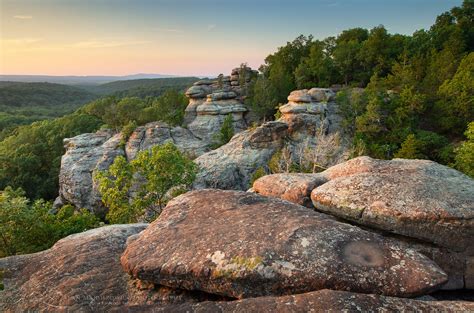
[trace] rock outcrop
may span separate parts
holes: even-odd
[[[214,135],[219,132],[226,117],[232,115],[234,133],[239,133],[247,128],[247,123],[244,115],[248,111],[243,102],[246,92],[246,85],[256,72],[247,67],[233,69],[231,76],[221,76],[216,80],[201,80],[195,83],[186,91],[186,95],[189,99],[189,104],[185,112],[184,127],[172,127],[162,122],[153,122],[137,128],[126,141],[124,146],[121,135],[110,130],[100,131],[94,134],[84,134],[63,140],[66,151],[62,158],[59,179],[60,186],[59,195],[55,202],[55,207],[59,207],[65,204],[71,204],[77,208],[85,208],[100,215],[104,215],[106,211],[102,204],[100,195],[93,181],[93,175],[94,171],[107,169],[118,155],[122,155],[131,161],[141,151],[166,142],[172,142],[182,151],[191,157],[195,158],[209,151],[216,140]]]
[[[403,311],[438,312],[474,312],[474,302],[465,302],[473,297],[453,294],[445,295],[436,291],[444,286],[447,277],[441,268],[447,269],[451,284],[452,274],[467,264],[463,253],[382,231],[350,225],[343,220],[288,201],[247,192],[216,190],[196,190],[180,196],[171,201],[157,220],[151,224],[137,224],[108,226],[69,236],[59,241],[50,249],[37,253],[0,259],[0,279],[5,288],[0,293],[0,312],[34,311],[127,312],[308,312],[335,312],[346,311],[369,312]],[[295,175],[289,180],[280,175],[279,181],[283,181],[282,196],[289,191],[290,181],[295,181],[297,193],[305,194],[310,185],[319,183],[301,175]],[[326,172],[325,180],[340,179],[344,173],[358,173],[354,162],[369,165],[371,160],[361,158],[346,166],[333,167]],[[311,176],[321,181],[324,173]],[[422,296],[414,300],[405,297]],[[270,189],[275,195],[279,189]],[[451,299],[439,302],[435,299]],[[299,199],[288,195],[290,200]]]
[[[187,127],[193,134],[202,140],[209,142],[213,142],[213,137],[220,129],[226,117],[230,114],[232,117],[234,133],[237,133],[247,128],[247,125],[244,119],[244,113],[248,111],[241,101],[237,100],[237,93],[229,89],[222,89],[207,95],[206,101],[196,107],[196,117]]]
[[[470,255],[474,255],[474,180],[455,170],[428,160],[412,160],[396,159],[389,161],[372,159],[368,157],[363,157],[346,162],[328,170],[329,181],[313,190],[311,196],[313,203],[317,209],[355,222],[364,225],[427,241],[460,252],[465,252]]]
[[[302,204],[372,229],[405,246],[410,247],[430,257],[449,274],[449,282],[444,289],[473,288],[474,282],[472,276],[473,268],[474,230],[474,181],[460,172],[427,160],[407,160],[397,159],[389,161],[377,160],[366,157],[360,157],[332,167],[321,173],[315,174],[280,174],[264,176],[256,181],[253,186],[254,191],[263,195],[276,197]]]
[[[61,205],[65,203],[70,203],[79,208],[88,208],[100,215],[105,213],[105,209],[102,204],[100,195],[93,186],[92,174],[94,170],[103,170],[109,167],[117,156],[124,155],[124,151],[120,148],[121,134],[114,134],[111,130],[94,133],[88,133],[64,140],[66,151],[61,160],[61,169],[59,177],[59,183],[60,187],[58,199],[55,201],[57,205]]]
[[[242,190],[248,190],[253,175],[259,167],[268,170],[268,162],[276,152],[285,151],[295,164],[303,162],[309,164],[317,164],[324,167],[342,162],[348,158],[349,152],[348,146],[340,129],[330,128],[333,123],[338,123],[337,105],[334,101],[334,93],[331,89],[313,88],[309,90],[295,90],[288,96],[289,103],[280,107],[281,118],[274,122],[268,122],[259,127],[236,135],[230,142],[218,149],[207,153],[196,159],[196,163],[200,165],[201,171],[194,186],[196,189],[211,188]],[[252,137],[260,137],[263,130],[272,132],[271,149],[252,146]],[[287,127],[279,126],[275,129],[275,125],[284,125]]]
[[[331,217],[285,201],[244,192],[212,190],[192,191],[171,201],[156,221],[128,245],[121,259],[124,269],[134,277],[161,285],[201,291],[237,298],[292,294],[328,288],[332,289],[400,296],[412,296],[424,294],[437,289],[446,282],[446,274],[428,258],[410,249],[405,249],[384,239],[380,236],[350,225],[338,222]]]
[[[443,312],[447,313],[468,312],[474,312],[474,303],[462,301],[424,301],[375,295],[352,293],[351,292],[328,290],[323,290],[307,293],[277,297],[271,296],[245,299],[236,301],[220,302],[187,303],[182,305],[168,306],[157,308],[153,305],[128,307],[127,312],[156,312],[195,313],[234,312],[232,313],[263,312],[299,312],[303,313],[310,312],[320,313],[333,312]]]
[[[151,304],[158,305],[182,303],[187,301],[194,302],[204,298],[199,294],[163,287],[146,287],[146,283],[135,280],[130,280],[127,274],[122,271],[119,258],[125,247],[127,239],[145,229],[146,224],[132,224],[108,226],[69,236],[59,241],[50,249],[35,254],[7,257],[0,260],[0,268],[5,270],[4,277],[5,290],[0,292],[0,311],[5,312],[45,311],[64,312],[78,311],[83,312],[103,312],[127,305],[140,305]]]
[[[284,139],[287,135],[287,124],[280,122],[268,122],[253,130],[247,130],[234,136],[229,143],[217,149],[202,155],[195,160],[199,167],[200,171],[197,176],[194,186],[195,189],[213,188],[226,189],[245,190],[249,187],[252,175],[258,167],[265,166],[275,152],[283,146]]]
[[[149,149],[156,145],[160,145],[171,142],[177,146],[181,151],[190,156],[195,157],[201,155],[209,150],[208,144],[198,138],[188,129],[180,127],[171,127],[165,123],[161,122],[153,122],[136,128],[129,138],[125,147],[126,159],[131,160],[135,158],[138,152]]]
[[[329,122],[327,119],[327,103],[334,100],[335,94],[331,89],[313,88],[312,89],[296,90],[290,93],[288,97],[288,103],[279,108],[282,116],[281,119],[288,123],[290,133],[303,133],[299,130],[305,129],[305,133],[314,133],[321,128],[326,132],[329,126]]]

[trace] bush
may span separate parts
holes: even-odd
[[[258,167],[254,173],[252,175],[251,180],[250,187],[252,187],[254,182],[260,178],[266,175],[268,175],[263,167]]]
[[[58,240],[71,234],[81,232],[99,226],[99,221],[93,214],[86,210],[76,211],[70,206],[65,206],[60,209],[57,214],[51,213],[52,209],[52,204],[43,200],[38,200],[32,203],[26,198],[23,190],[9,187],[0,192],[0,257],[11,255],[29,253],[35,252],[49,248]]]
[[[171,197],[183,192],[191,185],[196,176],[197,166],[182,153],[171,142],[160,146],[155,146],[150,150],[141,151],[129,164],[123,156],[117,157],[108,170],[94,173],[94,179],[98,184],[103,203],[110,209],[106,217],[110,223],[124,223],[137,222],[142,215],[147,220],[152,220],[161,213],[163,207]]]
[[[216,149],[221,146],[224,145],[230,141],[234,134],[233,122],[233,118],[231,114],[228,114],[225,118],[219,132],[213,136],[216,142],[211,146],[212,149]]]
[[[462,143],[455,151],[455,160],[454,167],[457,169],[474,178],[474,122],[470,122],[465,133],[467,140]]]

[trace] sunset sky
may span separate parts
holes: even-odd
[[[183,75],[214,75],[222,72],[229,73],[230,69],[245,61],[256,69],[268,54],[300,34],[311,34],[321,39],[352,27],[371,28],[383,23],[390,33],[412,34],[416,29],[427,28],[433,24],[437,15],[457,5],[461,5],[462,0],[290,0],[285,1],[273,0],[84,0],[0,0],[0,74],[91,75],[123,75],[139,73],[153,73]]]

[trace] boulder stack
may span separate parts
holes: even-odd
[[[172,200],[156,221],[128,245],[121,259],[123,267],[132,277],[162,285],[190,290],[197,290],[229,297],[238,298],[294,294],[323,289],[343,290],[405,297],[422,295],[437,289],[447,281],[447,276],[437,265],[426,257],[410,249],[404,249],[378,235],[338,221],[328,216],[282,200],[239,191],[201,190],[187,193]]]
[[[447,289],[474,288],[474,181],[460,172],[428,160],[411,160],[395,159],[390,161],[373,159],[369,157],[359,157],[333,167],[319,174],[279,174],[262,177],[254,183],[253,189],[261,194],[280,198],[308,206],[343,219],[372,229],[406,246],[410,246],[435,260],[449,275],[449,283],[443,287]]]
[[[237,100],[237,93],[230,89],[221,89],[208,94],[205,101],[196,107],[196,113],[197,115],[193,121],[188,125],[188,129],[197,137],[205,141],[209,142],[213,141],[213,135],[219,132],[224,120],[230,114],[232,117],[234,132],[237,133],[247,128],[244,118],[244,113],[248,111],[241,101]]]
[[[333,102],[335,99],[335,94],[331,89],[319,88],[311,88],[313,89],[296,90],[290,93],[288,97],[288,103],[280,107],[279,110],[282,116],[281,119],[288,123],[290,134],[302,129],[313,134],[317,131],[322,128],[325,133],[329,126],[329,121],[327,118],[328,102]]]
[[[359,312],[410,311],[431,312],[474,312],[473,294],[452,292],[448,296],[439,289],[472,288],[472,260],[473,180],[462,174],[432,162],[416,160],[384,161],[361,157],[331,168],[319,174],[284,174],[263,177],[254,184],[254,190],[268,196],[247,192],[210,189],[192,191],[171,200],[154,223],[108,226],[69,236],[59,241],[50,249],[33,254],[0,259],[0,270],[3,274],[4,291],[0,291],[0,312],[30,311],[139,312],[328,312],[354,311]],[[288,125],[282,122],[271,122],[254,131],[244,131],[236,136],[247,155],[253,149],[272,149],[280,143],[279,136],[287,131]],[[308,198],[312,199],[314,207],[308,208]],[[432,228],[432,235],[425,231]]]

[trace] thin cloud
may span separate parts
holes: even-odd
[[[10,39],[4,39],[0,41],[4,44],[19,45],[26,45],[38,42],[44,40],[41,38],[14,38]]]
[[[140,45],[144,44],[151,43],[151,41],[105,41],[95,40],[92,40],[88,41],[83,41],[72,44],[71,47],[80,48],[107,48],[125,46],[129,46]]]
[[[168,28],[159,28],[155,30],[162,32],[181,33],[184,33],[184,31],[180,29]]]
[[[30,15],[16,15],[14,16],[13,17],[13,18],[18,19],[31,19],[34,17]]]
[[[213,24],[209,24],[208,26],[207,24],[207,31],[211,31],[216,28],[217,25]]]

